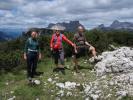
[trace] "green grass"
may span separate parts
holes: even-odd
[[[87,80],[93,80],[95,76],[95,74],[91,74],[90,71],[89,66],[86,64],[82,70],[79,70],[83,73],[85,73],[87,74],[83,77],[80,73],[75,76],[72,71],[73,67],[72,63],[70,59],[67,61],[65,65],[70,68],[68,69],[66,69],[66,75],[62,75],[62,73],[53,73],[52,71],[54,67],[53,61],[50,59],[45,59],[38,64],[38,69],[36,70],[41,71],[45,73],[40,77],[37,77],[35,78],[41,80],[41,85],[35,86],[29,86],[26,77],[26,70],[21,70],[14,72],[9,72],[5,74],[1,74],[0,79],[0,100],[6,100],[11,97],[16,96],[16,99],[19,100],[36,100],[34,99],[39,98],[43,100],[52,99],[50,100],[55,99],[57,91],[59,91],[59,89],[55,87],[55,85],[48,82],[48,78],[50,78],[54,79],[56,74],[59,78],[54,80],[56,80],[56,82],[62,82],[71,81],[81,83],[85,82],[87,77]],[[82,98],[79,96],[77,97],[64,97],[64,99],[66,98],[77,99]],[[47,84],[48,85],[44,85],[44,82],[48,83]],[[84,63],[80,64],[83,65],[84,65]],[[50,91],[53,90],[52,92]]]
[[[79,73],[75,75],[73,69],[73,64],[71,60],[72,59],[68,59],[65,64],[68,69],[66,69],[66,75],[62,75],[62,73],[53,73],[52,71],[54,67],[53,61],[50,59],[43,59],[38,65],[38,69],[36,70],[44,72],[43,76],[37,77],[34,79],[38,79],[42,82],[41,83],[40,85],[33,86],[29,86],[26,77],[26,70],[21,70],[10,72],[3,74],[0,75],[0,100],[6,100],[14,96],[16,97],[15,100],[37,100],[35,99],[39,98],[39,100],[54,100],[58,97],[57,92],[58,92],[61,90],[55,86],[56,85],[49,82],[48,83],[48,78],[52,78],[53,81],[56,81],[56,83],[64,82],[69,81],[79,83],[91,82],[97,79],[96,74],[93,72],[90,71],[93,69],[93,65],[92,65],[88,63],[84,63],[85,60],[84,59],[80,59],[80,65],[83,67],[80,69],[80,73]],[[83,89],[81,88],[83,87],[78,87],[80,88],[77,88],[69,91],[71,92],[75,95],[73,96],[66,96],[67,91],[65,89],[65,95],[61,97],[61,100],[84,100],[83,93],[81,93]],[[106,89],[104,89],[102,90],[106,93],[104,94],[111,92]],[[101,84],[103,84],[102,81]],[[128,100],[127,97],[126,100]],[[57,77],[59,78],[56,78]]]

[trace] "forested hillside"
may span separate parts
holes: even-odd
[[[106,50],[110,50],[112,49],[112,45],[115,46],[133,46],[133,32],[120,30],[106,31],[99,30],[97,29],[92,29],[94,30],[87,31],[86,30],[85,35],[87,39],[96,49],[98,53],[100,53]],[[25,64],[23,58],[23,50],[25,42],[28,37],[28,35],[24,35],[24,36],[18,38],[10,41],[4,42],[0,42],[0,70],[4,70],[9,71],[13,70],[15,68],[24,68]],[[52,34],[41,34],[39,37],[40,44],[43,56],[46,58],[51,56],[51,54],[49,46],[51,35]],[[64,42],[65,53],[66,57],[71,57],[72,54],[72,50],[71,46],[70,46],[65,43]],[[64,33],[69,39],[73,41],[73,37],[74,33],[72,33],[64,32]]]

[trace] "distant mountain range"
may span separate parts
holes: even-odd
[[[34,30],[38,31],[40,34],[51,34],[54,32],[50,29],[55,25],[57,25],[65,27],[65,30],[64,31],[72,32],[76,32],[78,27],[78,26],[82,26],[85,27],[78,21],[71,21],[67,23],[66,22],[58,23],[50,23],[47,27],[43,28],[33,28],[29,29],[25,34],[22,35],[30,34],[31,31]]]
[[[4,41],[9,40],[16,38],[21,35],[24,30],[25,29],[18,29],[4,28],[0,28],[0,41]]]
[[[109,26],[107,27],[103,24],[102,24],[97,27],[96,28],[104,30],[126,30],[133,31],[133,23],[131,22],[121,22],[117,20],[113,21],[113,23]],[[64,22],[62,23],[58,23],[52,24],[54,23],[49,24],[47,28],[49,29],[50,28],[54,25],[60,25],[65,27],[67,29],[64,31],[75,32],[77,31],[77,27],[81,25],[81,26],[85,27],[78,21],[71,21],[68,23]]]
[[[121,22],[117,20],[115,20],[111,25],[107,27],[103,24],[102,24],[97,27],[98,29],[107,30],[113,30],[111,29],[116,30],[129,30],[133,31],[133,23],[129,22]]]
[[[78,21],[71,21],[67,23],[66,22],[58,23],[50,23],[47,28],[50,29],[52,26],[57,25],[64,26],[66,28],[65,31],[74,32],[78,31],[77,30],[78,25],[79,26],[84,26]]]
[[[12,39],[13,37],[1,31],[0,32],[0,41],[4,41]]]
[[[66,22],[58,23],[51,23],[47,26],[49,27],[43,28],[33,28],[29,29],[29,34],[30,32],[30,30],[34,29],[39,31],[41,35],[42,34],[45,34],[52,33],[52,30],[49,29],[54,25],[58,25],[57,24],[61,26],[63,26],[67,29],[64,30],[70,32],[75,32],[77,31],[77,27],[79,26],[83,26],[84,27],[79,21],[71,21],[67,23]],[[133,23],[129,22],[121,22],[117,20],[115,20],[111,25],[107,27],[103,24],[102,24],[95,28],[104,30],[106,31],[109,30],[126,30],[133,31]],[[8,29],[4,28],[0,28],[0,41],[3,41],[13,39],[23,34],[22,33],[22,32],[26,32],[25,29],[12,29],[8,28],[10,29],[6,28]]]

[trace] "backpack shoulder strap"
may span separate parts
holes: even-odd
[[[54,38],[55,40],[56,38],[56,34],[53,34]]]
[[[60,34],[60,38],[62,42],[62,40],[63,34]],[[56,34],[54,34],[54,39],[57,39]]]
[[[28,38],[28,43],[31,44],[32,43],[32,39],[30,38]]]
[[[63,34],[60,34],[60,38],[62,42],[62,40]]]
[[[80,38],[79,33],[75,33],[74,35],[74,39],[77,40]]]

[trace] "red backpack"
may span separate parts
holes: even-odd
[[[57,43],[57,37],[55,33],[54,35],[54,42],[53,40],[54,43],[53,48],[56,50],[60,50],[58,49],[62,48],[62,36],[64,35],[60,34],[60,44]]]

